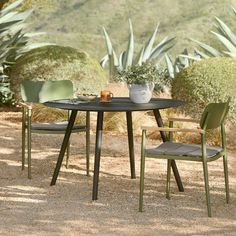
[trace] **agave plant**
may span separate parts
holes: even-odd
[[[189,39],[191,40],[197,44],[201,49],[199,50],[195,47],[193,54],[189,53],[185,48],[184,52],[177,57],[174,62],[171,59],[169,55],[165,55],[165,59],[167,67],[168,76],[172,78],[174,78],[176,73],[192,64],[195,60],[196,61],[203,59],[206,59],[210,57],[223,57],[225,56],[236,57],[236,36],[227,24],[225,24],[222,20],[217,17],[215,17],[216,23],[216,28],[218,32],[212,31],[211,32],[216,38],[224,47],[224,50],[220,50],[213,47],[207,44],[191,38]],[[233,6],[232,9],[235,15],[236,15],[236,10]]]
[[[197,50],[195,50],[193,54],[190,54],[187,49],[184,49],[184,50],[181,54],[177,56],[175,60],[173,61],[168,53],[165,54],[166,70],[166,77],[170,77],[170,78],[174,79],[176,74],[180,72],[183,69],[191,65],[196,61],[198,61],[202,59],[201,55],[199,54]]]
[[[21,4],[24,0],[18,0],[4,8],[0,10],[0,71],[1,69],[0,78],[0,104],[8,104],[10,99],[11,101],[14,95],[10,92],[9,81],[8,77],[4,74],[5,68],[10,66],[21,56],[26,52],[35,48],[43,46],[48,45],[47,43],[40,43],[34,44],[29,42],[29,39],[34,36],[41,34],[42,33],[25,33],[24,31],[27,25],[25,21],[30,15],[32,11],[28,10],[23,12],[18,12],[17,9]]]
[[[126,50],[122,51],[118,57],[116,53],[111,40],[105,28],[103,28],[107,50],[107,54],[101,59],[100,63],[103,68],[105,68],[106,64],[109,63],[108,67],[109,67],[110,80],[112,80],[117,72],[118,71],[125,70],[132,65],[137,65],[135,64],[141,65],[146,62],[150,60],[155,61],[156,65],[158,64],[168,50],[174,46],[174,37],[170,38],[166,37],[160,42],[154,46],[159,25],[158,25],[149,39],[145,45],[141,49],[135,58],[134,47],[134,37],[132,23],[129,19],[129,37],[127,46]]]
[[[224,56],[236,57],[236,36],[227,24],[217,17],[215,17],[216,23],[217,23],[216,27],[218,32],[212,31],[211,32],[216,38],[224,47],[224,50],[219,50],[211,46],[201,42],[194,39],[190,39],[193,41],[201,48],[204,52],[199,51],[199,55],[203,58],[213,57]],[[234,15],[236,15],[236,9],[233,7],[231,7],[233,11]]]

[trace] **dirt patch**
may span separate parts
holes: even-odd
[[[171,200],[166,200],[165,195],[166,162],[148,159],[146,163],[146,176],[143,214],[138,212],[139,182],[140,137],[135,137],[136,172],[137,178],[131,180],[128,153],[127,135],[113,135],[109,132],[104,133],[102,151],[98,201],[91,201],[92,185],[92,172],[88,178],[85,174],[86,170],[85,161],[85,138],[83,134],[74,134],[71,139],[72,146],[71,151],[70,166],[67,170],[63,164],[56,186],[51,187],[50,183],[63,136],[54,135],[33,135],[32,158],[32,180],[27,180],[27,170],[21,171],[21,125],[20,120],[21,114],[17,112],[0,112],[0,126],[1,130],[0,141],[0,235],[14,236],[25,235],[48,235],[52,236],[69,235],[146,235],[235,235],[236,229],[236,164],[235,151],[229,150],[229,167],[231,200],[229,205],[225,203],[224,184],[222,159],[209,164],[209,172],[213,218],[207,217],[203,180],[202,165],[198,163],[177,162],[181,177],[186,191],[180,194],[172,175],[171,190]],[[93,171],[94,147],[94,132],[92,132],[91,168]],[[151,144],[160,142],[154,140]]]

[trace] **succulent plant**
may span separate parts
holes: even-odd
[[[196,40],[194,39],[190,39],[193,41],[202,49],[203,49],[203,52],[198,51],[202,58],[225,56],[236,57],[236,34],[231,30],[229,26],[220,19],[217,17],[215,17],[216,22],[216,26],[217,32],[213,31],[210,32],[216,37],[216,39],[224,46],[224,50],[219,50],[211,46]],[[236,15],[236,9],[233,7],[231,7],[233,11],[234,15]]]
[[[232,57],[236,57],[236,36],[227,24],[217,17],[215,17],[216,22],[216,26],[217,32],[213,31],[210,32],[216,37],[216,39],[224,46],[224,50],[218,49],[215,48],[205,43],[204,43],[192,38],[189,39],[194,42],[195,42],[198,47],[200,47],[200,51],[196,48],[195,48],[193,53],[192,54],[187,51],[187,49],[183,50],[185,51],[177,57],[174,62],[172,61],[170,56],[167,54],[165,57],[165,59],[167,67],[167,72],[169,77],[174,78],[176,74],[193,63],[193,62],[198,61],[202,59],[206,59],[212,57],[223,57],[227,56]],[[236,15],[236,10],[233,6],[232,8],[234,14]]]
[[[165,54],[170,49],[174,46],[173,41],[174,43],[174,37],[170,38],[166,37],[160,42],[154,46],[159,25],[158,25],[149,39],[137,55],[137,57],[134,57],[134,37],[132,23],[129,19],[129,39],[127,45],[126,51],[121,52],[118,57],[116,53],[111,40],[105,28],[103,28],[105,39],[107,50],[107,54],[101,59],[100,63],[103,68],[105,68],[106,64],[109,63],[109,69],[110,79],[112,80],[119,70],[120,71],[125,70],[129,67],[136,64],[141,65],[146,62],[151,60],[158,64]]]
[[[10,101],[13,97],[10,91],[9,82],[9,78],[4,74],[5,69],[13,64],[20,56],[29,51],[35,48],[43,46],[48,45],[47,43],[36,43],[34,44],[29,42],[29,39],[34,36],[41,34],[42,33],[25,33],[24,31],[27,25],[25,21],[30,15],[32,11],[30,10],[25,11],[21,12],[18,12],[17,9],[21,4],[24,0],[17,0],[12,3],[5,8],[0,10],[0,67],[2,71],[0,75],[0,104],[9,104],[9,99]]]

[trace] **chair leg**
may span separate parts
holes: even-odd
[[[66,151],[67,156],[66,157],[66,167],[68,170],[69,165],[69,161],[70,151],[70,141],[68,141],[68,143]]]
[[[167,162],[167,176],[166,191],[166,198],[169,199],[170,199],[170,183],[171,169],[171,160],[168,159]]]
[[[141,156],[140,173],[140,187],[139,204],[139,212],[142,212],[143,210],[143,199],[144,187],[144,183],[145,167],[145,152],[144,148],[145,144],[145,131],[143,131],[142,139],[141,150]]]
[[[24,123],[22,126],[22,170],[24,170],[25,166],[25,138],[26,130],[24,126]]]
[[[87,135],[86,133],[86,175],[88,176],[90,175],[89,171],[90,173],[90,135]]]
[[[26,130],[26,110],[27,109],[23,108],[22,113],[22,170],[24,170],[25,166],[25,150],[26,146],[25,146]]]
[[[204,174],[205,190],[207,204],[208,216],[211,217],[211,209],[210,196],[209,187],[208,172],[207,161],[205,160],[203,160],[203,168]]]
[[[28,178],[31,179],[31,129],[29,124],[27,134],[27,143],[28,151],[27,149],[28,153]]]
[[[90,166],[90,112],[86,112],[86,172],[87,176],[89,176]]]
[[[225,184],[226,198],[226,202],[229,203],[230,196],[229,195],[229,186],[228,171],[227,156],[228,155],[224,155],[223,158],[224,170]]]

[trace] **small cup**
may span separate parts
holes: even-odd
[[[103,90],[102,92],[101,90],[100,98],[100,102],[110,102],[113,97],[113,93],[109,91],[105,90]]]

